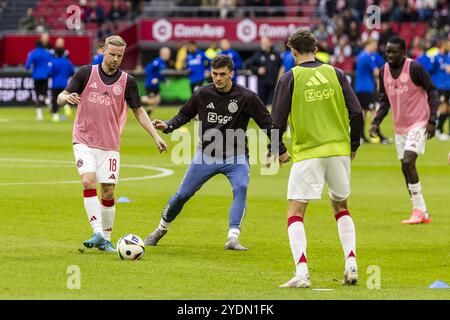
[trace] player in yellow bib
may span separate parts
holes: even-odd
[[[306,250],[306,239],[303,221],[308,202],[315,199],[320,199],[325,182],[327,183],[333,211],[337,222],[339,235],[345,256],[344,284],[356,284],[357,277],[355,228],[347,206],[347,199],[350,194],[350,160],[354,158],[360,142],[363,120],[361,107],[343,71],[315,60],[316,40],[308,30],[299,30],[291,36],[288,43],[296,59],[298,65],[281,77],[276,88],[272,112],[273,130],[279,130],[280,144],[287,124],[288,117],[293,141],[292,153],[293,163],[288,184],[288,235],[296,269],[296,276],[281,287],[310,287]],[[290,157],[289,152],[279,155],[280,163],[286,162]]]

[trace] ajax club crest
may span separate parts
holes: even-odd
[[[229,102],[228,107],[229,112],[234,113],[238,110],[238,108],[237,101],[235,100],[230,100],[230,104]]]

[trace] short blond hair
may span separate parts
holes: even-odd
[[[108,44],[110,44],[119,47],[127,46],[127,45],[123,38],[117,35],[112,35],[114,36],[110,36],[105,39],[105,49],[107,48]]]

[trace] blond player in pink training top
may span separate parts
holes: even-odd
[[[387,62],[380,71],[380,107],[373,121],[369,131],[371,136],[376,136],[376,131],[382,121],[389,111],[389,107],[392,107],[395,130],[395,138],[398,157],[401,161],[402,171],[404,175],[413,206],[411,218],[401,222],[405,224],[411,224],[430,223],[431,221],[424,199],[416,167],[416,160],[419,153],[424,153],[426,138],[430,139],[435,135],[439,98],[438,91],[421,65],[405,56],[405,41],[398,37],[391,37],[388,41],[386,49]]]
[[[84,66],[77,71],[65,90],[58,97],[58,105],[78,105],[77,113],[73,129],[73,147],[76,164],[82,181],[84,192],[84,205],[94,234],[90,239],[83,242],[84,247],[114,252],[115,249],[111,243],[111,235],[115,216],[114,195],[115,186],[118,182],[120,166],[120,136],[127,118],[128,107],[132,108],[133,113],[138,121],[153,138],[160,153],[168,148],[166,143],[158,134],[154,128],[150,118],[141,106],[136,82],[132,76],[118,69],[123,58],[126,47],[125,41],[119,36],[112,36],[105,39],[104,61],[100,64]],[[101,204],[98,198],[96,186],[97,182],[101,184]]]

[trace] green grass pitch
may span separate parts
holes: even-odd
[[[424,194],[433,221],[430,225],[406,226],[399,223],[410,215],[411,205],[393,145],[362,145],[352,166],[352,193],[349,202],[357,233],[357,251],[360,281],[356,287],[342,287],[340,283],[343,273],[343,254],[326,192],[321,200],[310,204],[305,220],[308,243],[308,255],[312,289],[280,289],[278,285],[290,279],[294,270],[286,229],[286,191],[290,165],[284,166],[275,177],[260,175],[260,165],[252,165],[246,214],[242,228],[241,243],[249,248],[249,252],[228,252],[223,249],[227,234],[228,212],[232,199],[231,188],[224,176],[213,177],[189,202],[158,247],[148,249],[140,262],[121,261],[117,255],[91,250],[82,253],[77,250],[92,233],[83,206],[81,183],[64,183],[78,180],[71,145],[71,131],[73,118],[63,122],[51,123],[49,114],[45,114],[45,121],[37,124],[33,108],[2,108],[0,112],[0,248],[1,256],[0,279],[0,299],[317,299],[450,299],[450,289],[428,289],[429,285],[438,279],[450,283],[450,167],[447,163],[450,143],[433,140],[427,142],[425,156],[419,156],[418,168]],[[121,181],[116,188],[116,199],[122,196],[130,198],[132,203],[118,203],[113,242],[126,233],[135,233],[143,238],[157,226],[162,209],[181,181],[187,165],[175,165],[171,162],[170,151],[160,156],[149,137],[130,114],[123,135],[121,153]],[[126,178],[154,175],[158,172],[141,166],[159,167],[173,170],[174,174],[163,178],[127,181]],[[71,280],[70,265],[80,269],[80,289],[67,289]],[[168,119],[176,112],[177,108],[159,108],[154,118]],[[373,283],[372,265],[379,269],[380,289],[369,289],[366,282]],[[382,126],[385,133],[393,137],[390,115]],[[172,148],[176,142],[170,141],[170,136],[163,135]],[[193,124],[186,127],[193,131]],[[314,289],[334,289],[324,291]]]

